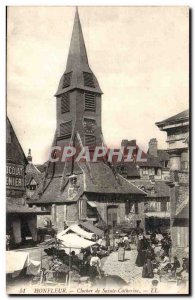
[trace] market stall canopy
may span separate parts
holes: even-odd
[[[92,240],[94,237],[94,233],[91,233],[86,231],[79,226],[80,225],[75,224],[69,227],[65,230],[61,232],[57,235],[57,239],[58,238],[62,237],[70,232],[73,232],[80,236],[85,238],[89,240]]]
[[[92,246],[96,244],[95,242],[90,241],[78,236],[77,234],[73,233],[68,233],[70,234],[66,234],[62,235],[58,234],[57,237],[61,242],[61,243],[64,247],[71,248],[72,250],[76,249],[87,248]]]
[[[92,223],[86,221],[84,222],[80,222],[79,225],[80,225],[86,229],[94,233],[99,236],[103,236],[104,234],[104,232],[100,229],[93,225]]]
[[[31,274],[36,275],[40,272],[40,267],[41,263],[38,261],[31,260],[29,257],[29,253],[28,252],[18,251],[7,251],[6,254],[6,273],[12,275],[12,277],[16,277],[20,275],[21,271],[26,268],[27,274]]]

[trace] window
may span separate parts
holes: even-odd
[[[150,169],[149,170],[149,175],[155,175],[154,169],[152,168]]]
[[[65,113],[70,111],[70,100],[69,93],[64,93],[61,97],[61,113]]]
[[[147,168],[143,168],[142,171],[143,176],[144,175],[148,175],[148,169]]]
[[[129,213],[138,214],[139,212],[138,203],[136,202],[132,202],[128,201],[126,202],[125,203],[125,211],[126,215],[131,214]]]
[[[91,147],[95,146],[96,142],[95,136],[93,135],[85,135],[85,146]]]
[[[167,202],[161,202],[161,212],[166,212],[167,210]]]
[[[72,74],[72,72],[64,74],[63,81],[63,83],[62,88],[66,88],[66,87],[70,86]]]
[[[71,137],[72,127],[72,121],[68,121],[68,122],[60,124],[60,135],[61,137],[65,137],[67,138]]]
[[[94,93],[92,93],[86,92],[85,95],[85,111],[95,111],[96,109],[96,98]]]
[[[84,86],[94,87],[93,88],[95,87],[94,82],[93,74],[92,73],[84,72],[83,71],[84,82]]]
[[[30,190],[36,190],[36,185],[30,185]]]

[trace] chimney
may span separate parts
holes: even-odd
[[[31,150],[30,148],[28,154],[27,159],[29,163],[32,162]]]
[[[150,138],[149,145],[148,154],[153,156],[157,157],[157,145],[158,143],[156,138],[152,138],[151,140]]]
[[[135,148],[136,144],[136,140],[130,140],[124,139],[123,141],[122,139],[121,146],[125,147],[132,146],[134,146]]]
[[[121,146],[122,147],[127,147],[128,141],[129,140],[125,139],[123,141],[122,139]]]

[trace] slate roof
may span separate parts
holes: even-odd
[[[133,162],[127,162],[121,163],[119,162],[115,164],[115,168],[116,168],[118,172],[126,178],[132,177],[135,178],[139,178],[140,176],[138,168],[137,168],[135,163]]]
[[[65,73],[62,76],[55,96],[59,96],[63,93],[75,88],[80,88],[80,89],[94,92],[102,94],[99,84],[89,65],[87,55],[85,44],[82,31],[80,20],[78,12],[78,9],[76,9],[75,17],[70,46]],[[93,78],[94,83],[94,87],[86,86],[84,85],[84,81],[83,72],[90,74]],[[63,86],[64,78],[66,73],[71,73],[70,85],[64,88]]]
[[[36,164],[35,166],[41,173],[45,172],[45,170],[47,167],[48,162],[43,163],[45,164]]]
[[[77,176],[77,184],[78,188],[77,192],[74,197],[69,197],[68,190],[70,186],[68,180],[68,176],[64,178],[66,178],[65,183],[64,181],[65,188],[63,188],[63,177],[61,176],[50,177],[45,180],[45,185],[43,180],[38,188],[32,196],[28,202],[29,203],[49,203],[72,202],[76,201],[85,193],[110,194],[137,195],[144,196],[146,195],[142,190],[138,188],[133,184],[129,182],[119,174],[115,175],[113,171],[109,166],[102,162],[97,162],[95,163],[90,163],[88,168],[86,163],[79,164],[81,172]]]
[[[125,178],[118,174],[114,175],[114,173],[108,165],[102,162],[97,162],[99,163],[90,163],[91,167],[91,172],[92,180],[90,179],[89,172],[88,174],[85,170],[86,177],[85,175],[85,191],[87,192],[102,193],[107,193],[114,194],[112,193],[123,194],[138,194],[143,195],[144,193],[131,183],[125,179]],[[86,166],[85,169],[86,171]],[[117,175],[117,180],[116,178]]]
[[[8,117],[6,119],[6,161],[9,162],[19,164],[26,165],[28,162],[25,155],[20,143],[18,139],[11,123]]]
[[[147,197],[151,198],[155,198],[170,197],[170,193],[168,184],[164,181],[156,181],[153,183],[149,180],[137,180],[133,181],[136,186],[140,188],[142,187],[146,188],[144,189],[147,194]],[[152,192],[154,188],[154,195]]]
[[[167,124],[167,125],[170,124],[179,123],[177,122],[185,121],[189,120],[189,110],[184,110],[186,111],[183,111],[171,117],[159,122],[156,122],[155,124],[160,127]]]
[[[38,185],[41,182],[43,175],[37,168],[33,163],[28,163],[28,165],[26,167],[26,174],[25,179],[26,185],[29,185],[32,179],[34,179]]]
[[[29,207],[26,205],[18,205],[18,203],[13,204],[13,199],[11,199],[12,201],[12,203],[9,202],[9,198],[7,198],[6,211],[7,213],[12,214],[30,214],[48,214],[50,213],[47,211],[43,211],[39,208],[35,207]]]
[[[162,168],[162,165],[159,158],[151,155],[147,154],[146,159],[148,160],[145,162],[141,162],[137,161],[136,163],[137,163],[139,167],[157,167]]]

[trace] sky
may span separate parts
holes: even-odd
[[[107,146],[119,148],[122,139],[136,139],[138,144],[145,152],[148,148],[148,143],[151,138],[158,138],[158,149],[166,149],[166,133],[159,130],[155,123],[189,108],[189,16],[187,7],[149,7],[130,6],[126,7],[102,7],[79,7],[79,13],[90,66],[97,78],[103,92],[102,101],[102,130]],[[54,95],[57,89],[61,76],[65,70],[74,19],[75,7],[42,7],[38,6],[30,7],[19,6],[8,8],[7,19],[7,112],[14,129],[26,155],[31,147],[34,164],[46,162],[56,126],[56,101]]]

